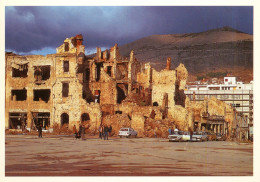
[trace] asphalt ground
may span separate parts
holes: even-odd
[[[37,136],[31,135],[5,135],[5,176],[103,176],[253,176],[253,143],[242,143],[223,141],[189,142],[169,142],[168,139],[156,138],[124,138],[114,137],[107,140],[102,140],[94,136],[87,136],[87,140],[77,140],[71,136],[43,136],[40,140]]]

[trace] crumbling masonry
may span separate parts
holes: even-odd
[[[234,119],[234,111],[222,101],[220,105],[217,100],[211,101],[216,104],[211,109],[210,104],[200,104],[188,100],[184,94],[184,90],[188,73],[184,65],[180,64],[176,69],[171,69],[171,58],[167,58],[167,67],[159,72],[150,67],[150,63],[142,64],[136,59],[132,50],[128,59],[120,56],[119,49],[117,44],[109,50],[102,51],[99,47],[95,56],[91,57],[85,56],[85,48],[82,35],[78,35],[74,37],[67,38],[61,46],[56,49],[57,53],[45,56],[35,55],[22,56],[11,53],[6,53],[6,98],[5,123],[6,129],[34,129],[38,123],[42,123],[45,129],[50,129],[57,125],[61,127],[66,124],[70,129],[75,125],[78,127],[80,123],[86,125],[87,133],[96,134],[98,127],[102,124],[112,125],[115,136],[121,127],[131,127],[138,131],[138,136],[145,136],[152,137],[156,132],[157,136],[167,137],[167,131],[169,127],[177,128],[183,130],[187,130],[191,127],[195,130],[209,129],[202,124],[209,121],[204,117],[205,113],[209,115],[218,115],[222,116],[223,125],[219,126],[218,132],[228,133],[228,127],[231,126]]]

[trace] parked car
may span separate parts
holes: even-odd
[[[226,136],[223,134],[217,133],[216,136],[216,141],[225,141],[226,140]]]
[[[211,141],[216,141],[216,133],[206,132],[206,133],[208,136],[208,140]]]
[[[178,132],[173,132],[175,133],[168,136],[170,142],[179,141],[189,141],[190,139],[190,133],[185,131],[176,131]]]
[[[137,136],[137,132],[132,128],[122,128],[119,130],[119,134],[117,134],[121,137],[119,138],[126,137],[128,137],[126,138],[134,136],[135,138]]]
[[[192,136],[192,141],[208,141],[208,136],[206,132],[194,132]]]

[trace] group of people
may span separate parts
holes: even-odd
[[[175,131],[177,131],[172,128],[174,127],[172,127],[168,129],[169,135],[175,134]]]
[[[73,126],[73,133],[75,134],[75,138],[78,139],[82,138],[80,139],[85,140],[86,140],[85,135],[85,126],[81,124],[79,126],[79,132],[78,130],[77,132],[76,125]]]
[[[103,125],[101,124],[99,128],[99,138],[104,138],[104,140],[108,140],[108,135],[110,135],[111,137],[112,127],[110,124],[109,128],[107,125]],[[85,135],[85,126],[81,124],[79,126],[79,131],[77,131],[76,126],[75,124],[73,127],[73,133],[75,134],[75,138],[78,139],[86,140]],[[43,127],[41,123],[39,123],[37,127],[38,131],[38,137],[41,138],[42,138],[42,127]]]
[[[111,136],[112,128],[111,124],[109,127],[107,125],[103,125],[101,124],[98,130],[99,130],[99,138],[102,138],[100,139],[104,138],[104,140],[108,140],[108,136]],[[78,139],[86,140],[85,135],[85,126],[81,124],[80,123],[79,130],[78,132],[75,125],[74,124],[73,130],[74,135],[75,133],[75,138]]]
[[[108,140],[108,135],[110,135],[111,137],[112,127],[110,124],[109,128],[107,125],[103,125],[101,124],[99,128],[99,137],[100,139],[104,138],[104,140]]]

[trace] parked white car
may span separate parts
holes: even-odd
[[[168,136],[170,142],[177,141],[189,141],[190,139],[190,133],[185,131],[176,131],[178,132],[174,132],[174,134]]]
[[[194,132],[192,136],[192,141],[208,141],[208,136],[206,132]]]
[[[126,137],[128,138],[129,137],[136,137],[137,136],[137,132],[132,128],[122,128],[119,130],[119,134],[117,134],[121,137],[119,138]]]

